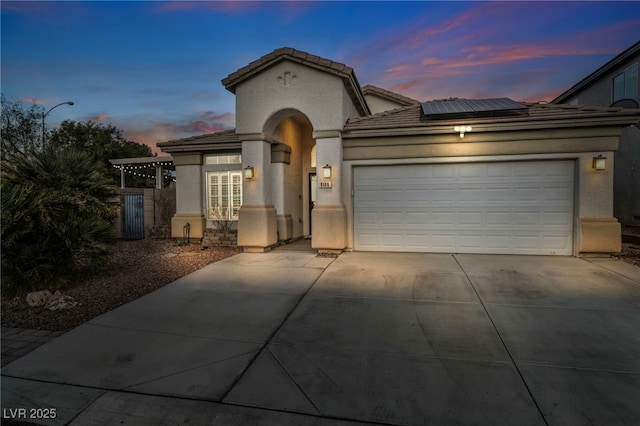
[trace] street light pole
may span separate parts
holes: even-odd
[[[64,105],[68,105],[73,106],[75,102],[69,101],[65,102],[63,102],[56,105],[52,107],[45,113],[43,113],[42,118],[42,148],[44,151],[45,145],[45,119],[46,117],[51,111],[59,106]]]

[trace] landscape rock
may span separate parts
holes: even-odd
[[[27,294],[26,299],[27,304],[32,307],[37,307],[45,305],[52,297],[52,293],[48,290],[41,290],[43,291],[32,292]]]
[[[46,304],[45,308],[54,311],[62,309],[70,309],[75,307],[80,304],[72,297],[63,295],[60,291],[56,291]]]

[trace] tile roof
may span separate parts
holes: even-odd
[[[235,89],[238,84],[265,69],[283,60],[288,60],[302,64],[339,76],[345,80],[345,86],[362,116],[370,113],[367,106],[353,68],[342,63],[323,58],[303,51],[288,47],[282,47],[271,52],[230,74],[222,80],[222,83],[229,92],[235,93]]]
[[[528,107],[528,115],[511,115],[475,118],[460,118],[427,120],[422,117],[420,105],[413,105],[379,113],[372,115],[350,119],[345,125],[343,134],[347,136],[349,132],[372,130],[385,130],[416,128],[425,128],[456,124],[464,124],[523,123],[539,121],[617,117],[631,117],[630,123],[640,121],[640,109],[627,109],[611,107],[600,107],[574,106],[558,104],[522,103]]]
[[[230,74],[222,80],[222,84],[231,92],[235,92],[235,86],[243,80],[259,71],[280,61],[286,58],[301,63],[313,66],[335,74],[344,76],[353,74],[353,69],[347,65],[304,52],[293,48],[284,47],[275,50],[271,52]]]
[[[402,95],[388,90],[371,85],[367,85],[362,88],[362,93],[365,95],[371,94],[376,95],[382,98],[401,104],[405,106],[419,104],[420,102],[411,98]]]
[[[230,129],[214,133],[195,136],[158,143],[156,145],[166,152],[170,152],[191,150],[196,150],[205,146],[211,147],[214,146],[220,149],[238,149],[241,147],[241,143],[234,129]]]

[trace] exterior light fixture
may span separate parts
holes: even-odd
[[[599,155],[592,158],[592,167],[597,171],[601,171],[606,170],[606,163],[607,157],[601,156],[603,155]]]
[[[459,135],[461,139],[465,137],[464,136],[465,132],[469,132],[473,129],[472,128],[471,126],[455,126],[454,129],[455,132],[459,132]]]
[[[323,167],[323,177],[329,179],[331,178],[332,174],[332,168],[328,164]]]
[[[244,175],[245,179],[253,179],[254,177],[254,169],[252,166],[248,166],[244,168]]]

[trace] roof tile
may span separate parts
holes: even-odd
[[[636,117],[640,118],[640,109],[627,109],[604,107],[571,106],[559,104],[522,103],[528,107],[528,115],[520,116],[513,116],[509,115],[478,118],[464,118],[428,120],[422,118],[420,104],[403,107],[367,116],[350,119],[345,125],[344,132],[347,133],[351,131],[426,127],[439,126],[451,123],[494,123],[535,121],[561,119],[571,119],[605,117],[610,117],[615,115]]]
[[[342,63],[336,62],[302,51],[287,47],[283,47],[263,56],[247,65],[228,75],[222,82],[226,89],[235,94],[235,87],[245,79],[256,73],[263,67],[267,67],[275,63],[281,58],[286,58],[303,63],[339,76],[348,81],[347,85],[358,109],[361,114],[369,114],[368,108],[360,94],[360,88],[352,68]]]
[[[280,57],[287,56],[312,64],[318,65],[330,71],[348,74],[353,73],[353,69],[341,63],[332,61],[306,52],[287,47],[283,47],[275,50],[267,54],[230,74],[222,81],[226,88],[233,91],[232,89],[235,84],[246,75],[251,73],[259,68],[276,60]]]
[[[419,104],[419,101],[413,99],[399,94],[394,92],[389,91],[372,85],[367,85],[362,88],[363,95],[366,95],[371,93],[383,98],[385,98],[406,105],[410,105]]]
[[[162,142],[157,144],[160,147],[182,146],[186,145],[203,144],[203,143],[210,144],[216,144],[240,142],[234,129],[230,129],[214,133],[206,134]]]

